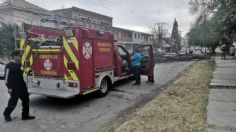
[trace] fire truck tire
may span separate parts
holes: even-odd
[[[100,89],[98,91],[98,97],[102,97],[106,96],[109,90],[110,84],[110,82],[108,78],[103,78],[100,85]]]

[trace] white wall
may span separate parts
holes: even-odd
[[[9,23],[14,24],[14,23],[18,25],[18,26],[22,26],[22,24],[23,22],[28,24],[32,24],[35,25],[40,26],[55,27],[55,24],[53,23],[42,23],[41,21],[41,17],[39,15],[25,11],[17,10],[16,9],[14,10],[11,8],[7,8],[9,9],[0,9],[0,22],[7,23],[5,24]]]

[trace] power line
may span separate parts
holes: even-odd
[[[133,16],[128,14],[120,10],[115,9],[117,8],[112,8],[111,6],[106,4],[106,3],[101,4],[101,2],[90,0],[86,0],[89,1],[94,4],[96,5],[100,5],[101,6],[105,9],[108,9],[114,12],[115,13],[119,13],[117,14],[124,15],[130,17],[135,17]]]
[[[109,5],[103,3],[102,5],[101,3],[97,1],[87,0],[85,1],[88,2],[89,1],[90,3],[88,4],[92,4],[98,6],[98,5],[103,8],[106,9],[107,9],[113,12],[114,13],[121,15],[123,15],[127,17],[132,20],[135,20],[141,24],[141,23],[146,25],[150,25],[151,24],[141,21],[139,21],[141,20],[137,18],[140,18],[134,15],[130,15],[125,12],[123,12],[120,10],[116,8],[113,8]],[[102,11],[107,12],[105,10]]]
[[[123,10],[121,11],[124,12],[126,15],[131,16],[135,19],[137,20],[138,18],[140,21],[140,18],[152,19],[154,22],[155,20],[151,18],[149,18],[145,15],[138,13],[133,10],[131,10],[127,8],[122,7],[116,3],[112,1],[98,0],[101,2],[104,4],[105,4],[110,7],[111,6],[115,9],[119,11]],[[148,25],[150,24],[146,23],[144,23]]]
[[[108,0],[104,1],[105,0],[98,0],[101,2],[105,3],[114,7],[116,7],[120,9],[125,10],[129,12],[129,14],[133,14],[131,15],[135,14],[135,11],[133,10],[131,10],[127,8],[122,7],[116,3]]]

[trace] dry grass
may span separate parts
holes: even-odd
[[[130,115],[125,123],[124,123],[113,131],[120,132],[200,132],[205,131],[206,115],[206,108],[208,100],[209,88],[209,82],[212,77],[212,73],[214,69],[214,65],[213,61],[209,60],[204,60],[198,62],[181,75],[176,81],[158,96],[138,111]]]

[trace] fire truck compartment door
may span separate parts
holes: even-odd
[[[34,62],[33,67],[34,75],[37,76],[46,77],[63,78],[64,65],[63,64],[63,54],[61,53],[48,53],[42,52],[44,53],[33,53]]]
[[[144,75],[151,76],[153,75],[154,65],[155,65],[154,61],[154,57],[153,50],[151,45],[141,45],[143,46],[139,46],[138,49],[141,53],[142,54],[141,65],[141,74]]]

